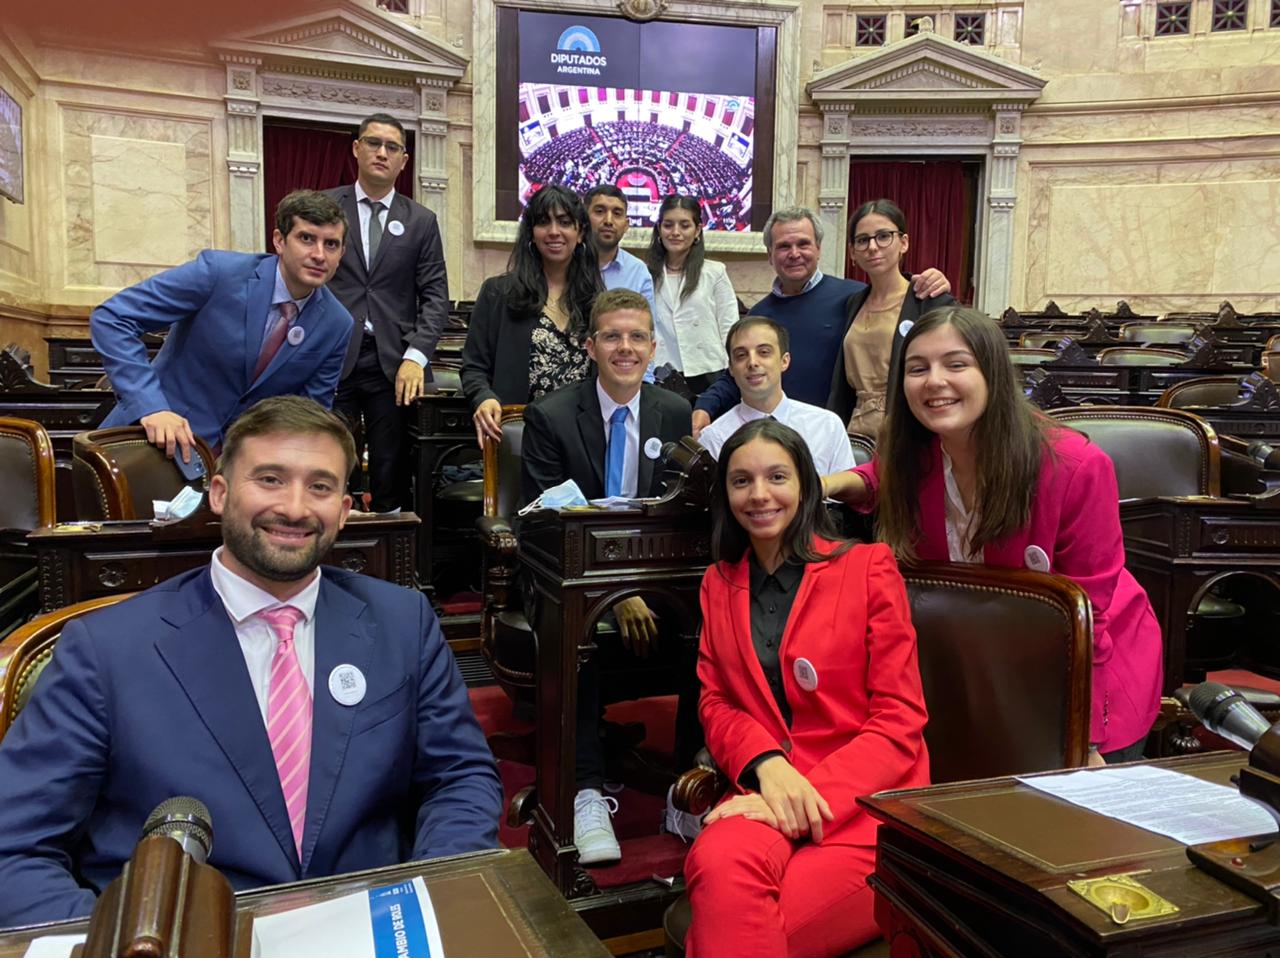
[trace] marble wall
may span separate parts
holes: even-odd
[[[789,24],[779,56],[779,101],[798,104],[780,127],[781,182],[789,199],[817,207],[821,186],[823,123],[803,90],[816,73],[866,53],[851,46],[848,25],[859,11],[889,11],[892,33],[903,30],[906,11],[937,10],[941,24],[957,12],[987,10],[992,39],[986,51],[1035,72],[1048,84],[1022,117],[1008,266],[1011,306],[1034,309],[1053,299],[1070,310],[1126,298],[1139,310],[1192,309],[1230,298],[1241,309],[1280,309],[1280,222],[1274,214],[1280,185],[1280,29],[1267,28],[1263,0],[1251,0],[1250,29],[1230,36],[1209,32],[1202,16],[1189,38],[1153,38],[1152,0],[974,0],[837,3],[820,0],[680,0],[686,7],[734,21],[767,15]],[[27,112],[27,204],[0,203],[0,339],[19,338],[35,348],[44,329],[82,329],[87,309],[124,285],[188,258],[203,246],[231,246],[227,67],[210,51],[212,40],[139,55],[126,42],[20,33],[0,25],[0,82]],[[472,297],[485,277],[503,269],[508,247],[494,232],[474,183],[490,179],[493,51],[488,32],[491,15],[466,0],[413,0],[404,24],[470,63],[442,105],[443,159],[432,158],[431,199],[448,225],[446,239],[452,297]],[[755,241],[715,253],[726,261],[739,296],[749,304],[768,291],[772,274]],[[574,0],[568,8],[612,14],[612,0]],[[648,238],[636,233],[627,244],[639,250]],[[343,76],[327,75],[307,82],[344,82]]]

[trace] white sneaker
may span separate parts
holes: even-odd
[[[676,809],[672,799],[674,786],[670,786],[666,798],[666,807],[662,831],[679,837],[686,842],[692,841],[700,832],[704,826],[702,817]]]
[[[610,821],[610,816],[617,811],[618,804],[615,799],[603,795],[598,789],[581,789],[575,797],[574,810],[574,841],[578,851],[580,864],[589,865],[620,860],[621,851]]]

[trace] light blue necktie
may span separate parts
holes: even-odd
[[[627,406],[619,406],[612,414],[610,420],[610,431],[606,456],[606,476],[605,495],[609,497],[621,495],[624,467],[624,459],[626,444],[626,419],[629,410]]]

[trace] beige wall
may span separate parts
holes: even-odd
[[[932,12],[982,8],[998,14],[999,45],[989,51],[1039,72],[1049,83],[1023,118],[1012,263],[1012,306],[1036,309],[1052,298],[1069,310],[1125,299],[1140,311],[1212,307],[1227,297],[1243,310],[1280,310],[1280,30],[1262,28],[1265,0],[1252,0],[1258,26],[1238,36],[1207,33],[1185,39],[1150,39],[1151,0],[1037,0],[939,4],[911,1],[905,6]],[[187,259],[202,247],[231,244],[225,66],[201,43],[179,44],[141,57],[119,38],[107,43],[23,34],[0,26],[0,83],[23,104],[27,120],[26,205],[0,201],[0,339],[23,341],[39,355],[45,315],[58,331],[81,328],[87,309],[120,287]],[[413,0],[416,28],[473,62],[461,82],[448,92],[446,243],[453,297],[471,297],[485,277],[503,269],[508,250],[472,241],[477,109],[473,94],[475,73],[495,66],[472,60],[476,41],[470,0]],[[902,10],[904,5],[803,2],[799,3],[799,74],[779,81],[799,85],[801,104],[795,162],[797,201],[816,206],[820,181],[822,123],[802,91],[814,72],[856,55],[839,32],[851,11]],[[750,304],[767,290],[772,274],[761,256],[724,255],[740,296]],[[585,1],[580,5],[612,13],[613,3]],[[1197,0],[1197,27],[1204,27],[1204,0]]]

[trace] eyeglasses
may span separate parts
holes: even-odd
[[[611,347],[619,346],[623,342],[624,334],[617,331],[606,331],[595,334],[594,339],[598,344]],[[645,331],[634,330],[625,335],[628,342],[633,348],[641,348],[648,345],[651,340],[651,334]]]
[[[368,149],[375,153],[384,148],[389,156],[394,156],[398,155],[404,151],[405,147],[397,142],[369,136],[359,137],[360,142],[365,145]]]
[[[902,231],[892,230],[881,230],[871,235],[859,234],[854,236],[851,243],[854,250],[859,252],[867,250],[873,238],[876,246],[881,249],[888,247],[896,236],[902,235]]]

